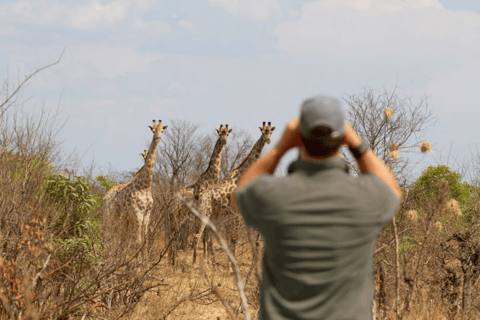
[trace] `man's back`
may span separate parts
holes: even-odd
[[[348,175],[346,162],[338,157],[320,162],[298,160],[291,164],[288,176],[280,178],[264,174],[251,181],[247,187],[238,190],[236,204],[248,224],[256,227],[262,233],[265,245],[260,290],[261,319],[371,319],[373,288],[373,252],[376,240],[383,226],[391,220],[398,204],[399,198],[377,175],[370,173],[363,174],[355,178]]]

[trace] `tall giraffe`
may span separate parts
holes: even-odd
[[[182,195],[193,195],[195,199],[197,199],[201,189],[204,188],[210,188],[214,185],[218,183],[220,179],[221,169],[221,161],[223,149],[227,142],[227,138],[232,129],[228,130],[228,125],[227,123],[224,129],[222,124],[219,129],[215,129],[219,136],[214,147],[214,149],[210,158],[209,164],[205,172],[202,173],[197,181],[193,184],[181,190]]]
[[[153,126],[148,126],[154,135],[149,148],[144,155],[145,163],[143,167],[135,173],[131,180],[124,184],[111,188],[104,199],[104,207],[106,210],[104,214],[103,229],[107,232],[106,239],[116,239],[125,240],[125,237],[132,229],[134,242],[137,244],[141,243],[145,238],[148,225],[153,204],[153,199],[151,189],[157,144],[161,142],[161,134],[168,126],[162,127],[162,121],[159,119],[158,125],[153,119]],[[113,223],[117,223],[121,230],[113,230]]]
[[[212,215],[215,216],[223,214],[232,214],[235,218],[235,224],[233,229],[229,233],[232,252],[235,253],[235,246],[237,241],[239,228],[241,217],[239,212],[234,211],[231,205],[231,195],[237,185],[239,177],[245,172],[248,167],[259,158],[265,144],[270,144],[271,133],[275,130],[275,127],[271,127],[271,122],[269,122],[267,126],[263,121],[263,126],[259,128],[262,134],[253,147],[247,157],[243,160],[241,164],[231,171],[224,181],[215,185],[211,188],[203,190],[202,194],[200,195],[199,206],[200,210],[210,218]],[[193,264],[196,260],[196,253],[200,239],[206,225],[202,224],[194,251]]]
[[[210,188],[219,182],[221,173],[221,160],[224,146],[226,145],[228,135],[233,131],[228,129],[228,124],[226,124],[224,129],[222,124],[216,131],[218,135],[218,138],[215,144],[207,169],[203,172],[195,183],[187,187],[182,188],[178,193],[189,199],[198,200],[198,195],[203,188]],[[177,215],[183,211],[178,210],[175,223],[177,229],[182,223],[182,222],[186,217],[179,215]],[[174,255],[177,249],[170,245],[170,255],[172,263],[175,264]]]

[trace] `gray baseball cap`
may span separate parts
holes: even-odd
[[[341,138],[345,131],[345,118],[340,100],[336,98],[323,95],[319,95],[308,99],[303,102],[301,106],[300,122],[298,130],[303,137],[308,137],[313,129],[320,126],[324,126],[330,128],[332,131],[330,138],[334,139]]]

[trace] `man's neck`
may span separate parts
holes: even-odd
[[[337,158],[341,158],[340,151],[339,149],[338,151],[333,154],[326,157],[313,157],[308,154],[304,148],[300,148],[300,150],[299,159],[303,160],[320,162],[323,161],[330,159]]]

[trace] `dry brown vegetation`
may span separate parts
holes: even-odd
[[[214,135],[197,135],[195,126],[183,121],[172,122],[161,141],[153,187],[154,205],[148,235],[141,247],[109,247],[108,253],[100,239],[101,201],[111,181],[79,176],[61,169],[69,165],[58,158],[59,144],[54,140],[59,126],[48,112],[24,113],[20,97],[22,82],[9,92],[7,83],[1,93],[0,118],[0,319],[247,319],[256,319],[258,308],[258,278],[262,244],[258,252],[247,229],[243,228],[236,250],[236,273],[229,272],[229,259],[219,240],[214,241],[215,261],[192,268],[192,243],[198,220],[176,194],[181,187],[192,182],[205,168],[214,143]],[[394,220],[381,232],[375,251],[375,280],[374,311],[376,319],[480,319],[480,235],[478,231],[480,195],[478,186],[468,188],[443,175],[432,182],[432,190],[413,184],[402,183],[405,196]],[[422,152],[431,151],[430,143],[408,142],[411,135],[419,130],[421,122],[409,120],[399,127],[396,122],[410,114],[418,114],[424,102],[405,113],[399,111],[410,99],[399,100],[387,92],[379,98],[367,90],[363,99],[351,95],[349,104],[359,106],[350,121],[364,137],[370,137],[369,144],[402,178],[406,167],[398,153],[393,156],[388,153],[419,146]],[[253,142],[244,132],[234,130],[223,159],[224,176],[247,155]],[[226,217],[215,222],[218,228],[217,236],[226,235],[230,221]],[[368,104],[379,117],[367,117]],[[242,295],[239,288],[243,288],[246,307],[242,307]],[[169,248],[175,248],[174,255],[168,255]]]

